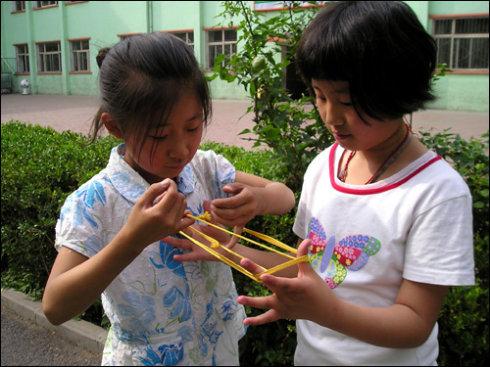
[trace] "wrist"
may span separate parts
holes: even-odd
[[[127,230],[124,226],[118,233],[114,238],[112,242],[115,242],[120,250],[121,253],[125,253],[134,258],[138,256],[143,250],[147,246],[142,246],[136,239],[131,232]]]

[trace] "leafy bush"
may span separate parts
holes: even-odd
[[[476,274],[476,287],[457,287],[451,288],[447,297],[439,319],[440,332],[439,337],[440,345],[439,364],[444,365],[485,365],[488,361],[488,317],[489,307],[488,278],[489,270],[488,263],[489,253],[488,249],[489,243],[489,206],[488,202],[489,190],[489,181],[488,132],[480,139],[463,140],[460,136],[447,131],[432,135],[428,132],[421,132],[421,138],[425,145],[432,148],[453,165],[456,170],[462,175],[470,188],[473,200],[474,249]]]
[[[65,197],[106,165],[111,149],[117,142],[112,137],[103,138],[89,145],[87,137],[69,132],[58,133],[51,129],[17,123],[8,123],[1,126],[1,152],[2,278],[2,286],[16,289],[40,298],[56,253],[53,246],[55,222]],[[440,352],[439,363],[443,365],[480,365],[488,360],[488,146],[488,134],[482,139],[463,140],[458,136],[446,132],[437,134],[421,133],[422,140],[454,165],[466,180],[473,195],[476,273],[477,285],[473,287],[461,287],[451,289],[440,315]],[[250,329],[241,342],[241,365],[277,365],[292,364],[296,340],[294,323],[282,320],[275,323]],[[240,170],[256,174],[275,180],[284,181],[282,167],[273,153],[269,151],[250,152],[240,148],[213,143],[203,144],[202,149],[212,149],[228,158]],[[294,212],[281,216],[266,216],[254,219],[249,227],[274,236],[291,245],[297,242],[292,230]],[[266,295],[266,289],[234,271],[239,294]],[[103,317],[101,304],[97,302],[82,315],[82,319],[107,327],[107,319]],[[246,309],[249,315],[260,314],[260,310]]]

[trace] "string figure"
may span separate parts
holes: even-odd
[[[261,240],[284,250],[288,252],[282,252],[277,249],[243,236],[241,234],[230,231],[222,227],[210,222],[211,218],[210,213],[206,211],[203,215],[195,216],[187,213],[187,216],[195,220],[203,223],[245,241],[282,256],[290,260],[268,269],[258,265],[263,271],[257,274],[252,273],[229,258],[216,251],[220,248],[232,255],[242,259],[245,257],[224,246],[217,240],[193,227],[187,227],[191,230],[208,241],[209,245],[204,244],[191,236],[181,231],[178,233],[186,238],[221,261],[257,282],[261,283],[260,276],[263,274],[272,274],[281,270],[302,262],[309,262],[309,257],[306,255],[300,257],[296,257],[297,251],[294,247],[289,246],[274,238],[259,232],[254,231],[244,227],[242,231]]]

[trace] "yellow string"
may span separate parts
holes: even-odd
[[[289,255],[263,244],[228,230],[205,220],[200,217],[194,216],[190,214],[186,215],[191,218],[202,222],[213,227],[231,235],[254,244],[258,246],[266,249],[270,251],[290,259],[295,259],[295,257]],[[250,230],[246,228],[242,229],[248,232],[255,233],[267,238],[260,238],[267,242],[270,242],[267,240],[273,238]],[[284,246],[292,249],[292,248],[284,244],[274,238],[275,242],[281,243],[283,247]],[[296,253],[296,250],[293,249],[293,253]],[[277,244],[271,242],[270,243]],[[280,247],[282,246],[277,246]]]
[[[214,256],[223,262],[239,271],[245,275],[258,282],[261,282],[260,279],[256,278],[253,274],[241,266],[237,264],[231,260],[220,254],[214,250],[207,246],[196,240],[192,237],[188,235],[185,232],[181,231],[179,233],[188,239],[195,244]]]
[[[230,231],[222,227],[208,221],[212,219],[210,213],[206,211],[205,213],[199,216],[195,216],[187,214],[188,217],[202,222],[219,230],[268,250],[291,259],[283,263],[268,269],[258,265],[263,271],[256,276],[246,269],[214,250],[214,248],[222,248],[229,253],[243,260],[243,256],[222,245],[219,241],[205,234],[193,227],[187,227],[194,231],[210,242],[211,247],[208,246],[181,231],[179,233],[198,246],[228,265],[232,267],[257,282],[262,282],[259,278],[261,274],[272,274],[296,264],[309,261],[308,254],[297,258],[289,255],[236,233]],[[243,227],[243,231],[252,235],[264,241],[297,255],[297,250],[270,236]]]

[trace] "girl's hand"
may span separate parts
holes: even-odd
[[[170,179],[165,179],[164,181],[157,183],[151,185],[147,190],[136,202],[130,214],[126,223],[121,231],[133,240],[136,246],[138,246],[137,250],[142,251],[146,246],[171,234],[177,233],[192,224],[194,220],[183,216],[186,208],[186,204],[184,196],[177,191],[177,187],[174,181]]]
[[[323,319],[326,312],[330,312],[336,309],[337,300],[335,296],[328,286],[311,267],[308,263],[300,263],[297,278],[284,278],[266,274],[262,275],[261,279],[266,287],[274,293],[270,296],[258,297],[239,296],[237,300],[239,304],[269,310],[259,316],[246,318],[243,322],[247,325],[260,325],[283,319],[305,319],[313,321]],[[255,274],[261,271],[251,262],[247,259],[243,259],[240,264]],[[305,240],[299,245],[297,256],[307,255],[310,240]]]
[[[235,182],[224,186],[223,191],[229,194],[233,194],[232,197],[212,200],[210,204],[205,203],[210,209],[206,208],[212,214],[213,220],[222,224],[229,226],[245,226],[245,224],[257,215],[263,213],[263,208],[260,206],[265,202],[259,195],[260,188],[253,188],[241,183]]]
[[[200,247],[196,245],[186,238],[177,238],[169,236],[162,239],[164,241],[172,246],[188,252],[180,255],[174,255],[174,260],[179,261],[218,261],[218,259]],[[217,229],[210,226],[196,225],[192,226],[207,235],[212,237],[219,241],[222,245],[231,249],[237,241],[237,238],[229,235]],[[192,237],[205,244],[209,245],[208,241],[189,229],[184,230],[184,232]],[[218,248],[218,252],[223,253]]]

